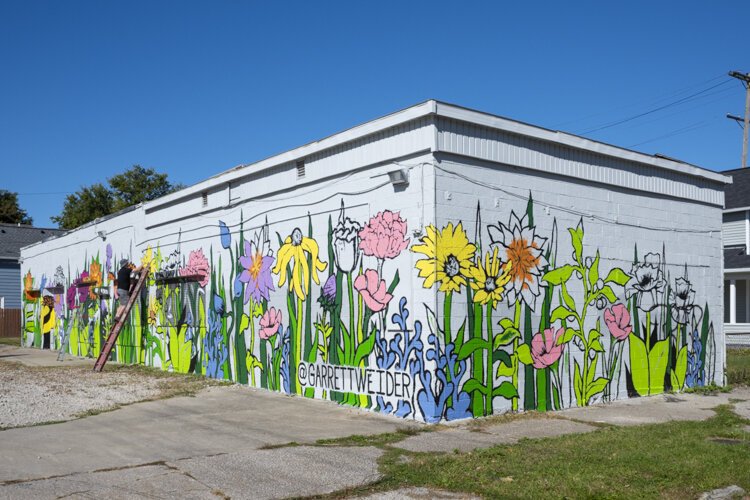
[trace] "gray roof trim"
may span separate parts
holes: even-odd
[[[542,140],[565,145],[576,149],[589,151],[651,166],[723,184],[732,184],[731,177],[683,162],[663,157],[659,157],[599,142],[563,132],[555,131],[471,109],[435,100],[430,100],[350,128],[324,138],[250,164],[243,164],[213,176],[190,187],[144,204],[146,212],[182,199],[193,196],[218,185],[234,181],[281,164],[302,159],[308,156],[429,115],[443,116]],[[434,150],[438,149],[435,143]]]

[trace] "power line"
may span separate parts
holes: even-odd
[[[608,123],[598,127],[580,132],[579,134],[584,135],[610,128],[618,125],[632,121],[637,119],[680,104],[691,101],[713,89],[731,82],[733,80],[727,80],[677,100],[664,105],[623,119]],[[713,93],[708,95],[715,95]]]
[[[668,138],[685,133],[703,128],[713,120],[704,120],[672,131],[666,134],[647,140],[627,146],[629,148],[631,148],[645,144]]]
[[[724,73],[704,81],[687,86],[675,91],[663,94],[655,99],[640,99],[627,104],[611,108],[579,118],[568,120],[551,125],[551,127],[556,128],[573,123],[584,121],[594,117],[606,115],[612,112],[624,109],[637,107],[644,103],[651,105],[655,105],[660,103],[696,88],[726,77]]]

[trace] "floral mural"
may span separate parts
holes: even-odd
[[[385,209],[359,219],[343,202],[331,213],[297,217],[292,224],[267,221],[250,229],[241,213],[237,224],[214,221],[214,238],[169,246],[145,246],[138,262],[150,272],[148,286],[131,312],[113,351],[112,360],[157,366],[170,371],[203,375],[299,396],[321,398],[407,418],[436,422],[521,410],[553,410],[704,385],[717,379],[715,335],[704,293],[682,267],[667,266],[666,248],[652,248],[622,265],[588,244],[583,219],[560,231],[554,217],[542,226],[535,225],[534,201],[530,196],[523,213],[507,212],[502,219],[483,224],[481,206],[477,205],[475,220],[430,224],[409,236],[410,223],[399,212]],[[115,295],[115,263],[132,256],[108,243],[100,255],[86,256],[78,263],[58,263],[52,278],[30,272],[23,276],[24,343],[79,356],[97,356],[111,327]],[[425,303],[415,300],[414,286],[435,298]]]

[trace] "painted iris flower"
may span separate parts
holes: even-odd
[[[307,293],[306,284],[311,277],[316,284],[320,284],[318,273],[324,271],[328,265],[324,262],[320,261],[318,256],[319,250],[318,244],[314,239],[305,237],[299,228],[295,228],[285,240],[278,253],[278,259],[272,273],[279,275],[279,287],[283,287],[289,278],[289,288],[300,300],[304,300]],[[287,267],[292,263],[291,276],[287,278]],[[308,266],[307,255],[311,257],[312,269]]]
[[[483,266],[480,260],[477,265],[471,268],[471,275],[473,279],[470,283],[471,287],[475,291],[474,300],[484,305],[490,304],[493,309],[497,308],[497,304],[503,300],[506,287],[511,278],[512,262],[508,261],[504,266],[498,256],[499,249],[495,247],[492,253],[486,252]]]
[[[540,279],[543,270],[548,264],[543,252],[543,248],[547,239],[537,235],[534,228],[528,225],[526,215],[521,219],[512,211],[507,226],[501,222],[496,225],[488,225],[488,232],[493,246],[501,247],[505,252],[505,260],[512,263],[511,273],[512,285],[509,289],[507,295],[509,303],[512,304],[520,300],[531,308],[535,309],[536,298],[540,295],[540,286],[544,286]]]
[[[251,241],[244,241],[244,255],[238,259],[243,268],[238,280],[245,284],[244,304],[249,302],[251,296],[256,303],[269,299],[269,293],[274,290],[271,271],[274,261],[273,253],[270,247],[267,226],[256,233]]]
[[[650,311],[656,308],[660,303],[660,298],[666,283],[663,277],[661,266],[661,255],[657,253],[647,253],[644,258],[644,262],[639,264],[634,264],[631,269],[630,279],[625,286],[625,293],[627,298],[636,297],[636,303],[639,308],[644,311]]]
[[[421,243],[415,245],[411,248],[412,252],[424,254],[427,258],[418,260],[416,264],[420,277],[424,278],[423,288],[431,288],[436,282],[440,282],[439,289],[442,292],[460,291],[460,286],[467,286],[467,278],[471,277],[472,259],[476,251],[475,245],[469,242],[461,223],[454,227],[452,221],[442,231],[438,231],[432,224],[426,228],[427,234],[420,239]]]
[[[674,288],[670,290],[670,294],[669,300],[672,307],[671,310],[672,317],[675,322],[683,325],[688,323],[692,315],[693,310],[696,306],[694,305],[695,297],[695,292],[691,287],[691,282],[681,277],[676,279]]]
[[[321,290],[321,293],[318,302],[325,311],[330,312],[334,311],[336,306],[336,275],[330,275]]]

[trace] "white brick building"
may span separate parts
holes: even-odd
[[[118,342],[115,359],[228,379],[265,388],[321,398],[432,422],[521,409],[554,409],[723,381],[724,360],[721,222],[726,176],[666,158],[651,156],[436,101],[429,101],[250,165],[242,165],[190,187],[23,250],[23,272],[30,290],[45,284],[47,299],[26,301],[25,343],[39,345],[46,333],[74,355],[97,355],[111,321],[112,276],[122,256],[142,263],[153,272],[150,285]]]

